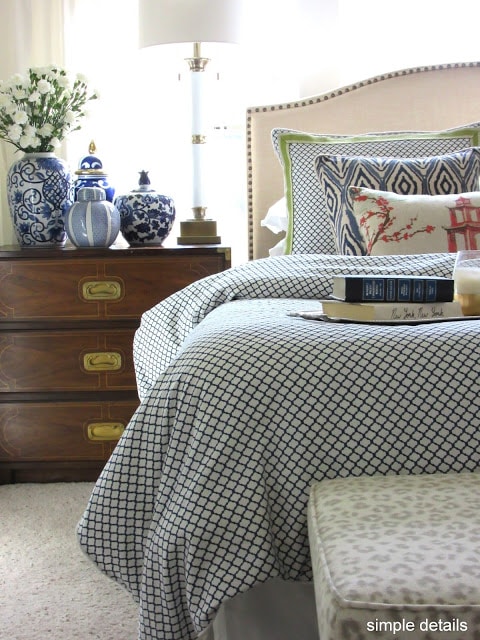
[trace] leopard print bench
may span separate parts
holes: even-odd
[[[419,640],[468,640],[480,637],[480,473],[445,474],[361,477],[326,480],[316,483],[311,489],[308,508],[308,522],[320,640]]]

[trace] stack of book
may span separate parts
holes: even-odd
[[[419,322],[463,317],[460,305],[454,298],[454,279],[435,277],[394,275],[384,276],[355,275],[334,275],[333,288],[333,299],[322,300],[322,313],[331,319],[371,322]]]

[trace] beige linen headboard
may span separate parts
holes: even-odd
[[[247,114],[247,166],[249,237],[249,259],[267,257],[269,249],[281,238],[260,225],[269,208],[283,196],[283,177],[280,164],[274,152],[271,140],[272,128],[281,127],[316,133],[356,134],[360,133],[403,130],[410,131],[422,130],[435,131],[480,121],[480,62],[468,62],[407,69],[371,78],[324,94],[303,99],[296,102],[248,108]]]

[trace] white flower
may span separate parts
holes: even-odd
[[[27,97],[27,92],[24,88],[17,86],[15,86],[12,93],[15,100],[20,101],[25,100]]]
[[[25,75],[16,74],[6,81],[0,81],[0,137],[23,151],[50,151],[60,145],[62,140],[68,132],[78,129],[80,120],[85,117],[87,103],[98,96],[89,90],[85,76],[78,74],[74,79],[68,75],[66,71],[54,65],[44,67],[30,68]]]
[[[38,129],[38,133],[41,137],[50,138],[53,134],[53,127],[51,123],[45,123],[42,127]]]
[[[65,117],[64,119],[66,123],[70,125],[74,123],[76,119],[77,116],[76,116],[75,112],[70,110],[65,113]]]
[[[35,91],[28,97],[28,101],[32,103],[35,103],[41,100],[41,95],[39,91]]]
[[[59,86],[63,88],[69,88],[71,83],[70,84],[70,80],[67,75],[63,75],[59,76],[57,81]]]
[[[40,93],[41,94],[46,94],[51,92],[52,91],[52,87],[51,83],[44,79],[40,79],[37,86]]]
[[[48,66],[43,66],[35,68],[36,75],[40,76],[49,75],[55,67],[52,65],[46,65]]]
[[[19,142],[22,148],[31,148],[35,149],[39,147],[41,144],[41,139],[34,136],[23,135],[20,139]]]
[[[18,108],[16,103],[12,101],[11,103],[5,106],[5,113],[11,117],[12,120],[14,116],[18,109]]]
[[[19,141],[22,135],[23,131],[22,127],[20,125],[16,124],[11,126],[7,129],[7,135],[10,140],[10,141],[15,142],[14,143]]]
[[[35,127],[30,124],[27,124],[24,129],[24,134],[29,137],[35,137],[37,133],[37,131]]]
[[[25,111],[23,110],[19,110],[14,113],[13,118],[13,119],[16,124],[26,124],[28,121],[28,117]]]
[[[0,93],[0,109],[10,106],[12,103],[11,97],[8,94],[4,93]]]

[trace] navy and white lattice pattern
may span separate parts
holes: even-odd
[[[79,527],[80,545],[102,570],[128,588],[140,602],[140,639],[193,639],[209,625],[222,602],[278,575],[287,580],[311,580],[306,518],[308,491],[313,481],[340,476],[460,471],[480,468],[480,322],[475,320],[408,326],[388,326],[324,323],[288,316],[291,311],[318,308],[318,300],[331,293],[333,273],[405,273],[450,276],[455,256],[438,254],[433,256],[375,257],[323,256],[289,256],[252,262],[194,283],[146,313],[136,336],[135,351],[142,403],[101,475]]]
[[[478,122],[463,128],[453,129],[442,132],[419,132],[405,133],[397,132],[351,136],[338,136],[323,134],[310,134],[283,129],[272,129],[272,145],[283,167],[289,223],[287,234],[287,253],[337,253],[337,244],[325,197],[317,176],[314,164],[317,157],[322,154],[332,154],[350,156],[357,156],[411,158],[443,155],[478,145]]]

